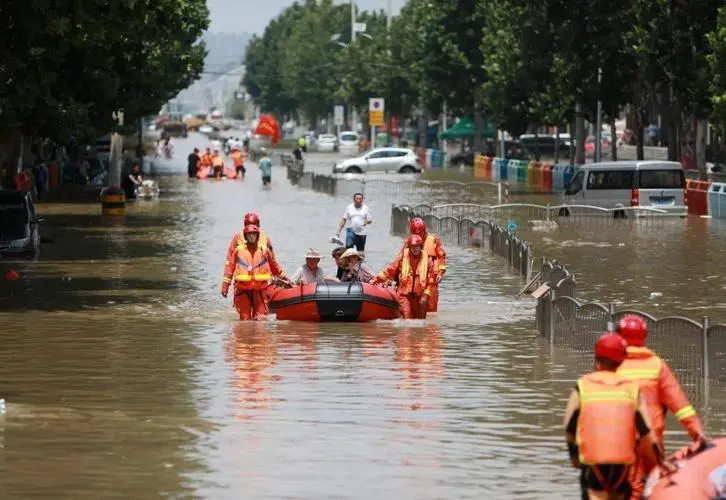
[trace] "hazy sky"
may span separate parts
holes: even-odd
[[[265,0],[257,2],[250,0],[207,0],[207,4],[210,11],[211,23],[209,31],[218,32],[239,33],[244,32],[261,34],[270,19],[278,14],[287,6],[294,2],[290,0]],[[365,10],[387,9],[387,0],[356,0],[358,8]],[[395,15],[407,0],[390,0]],[[336,3],[348,3],[341,1],[336,1]]]

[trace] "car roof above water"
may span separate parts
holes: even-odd
[[[653,170],[657,169],[680,170],[684,169],[679,162],[650,160],[642,161],[625,160],[623,161],[597,163],[582,165],[579,169],[583,171],[614,170],[632,169],[637,170]]]

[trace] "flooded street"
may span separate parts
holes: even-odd
[[[0,315],[3,337],[0,347],[0,394],[8,403],[8,413],[0,419],[0,497],[4,499],[126,499],[130,498],[287,499],[315,498],[356,499],[579,498],[578,473],[568,468],[560,416],[581,364],[564,351],[552,351],[534,331],[534,302],[513,298],[523,284],[492,254],[449,246],[449,269],[442,287],[439,315],[424,321],[353,324],[313,324],[276,321],[240,323],[229,299],[221,298],[220,286],[226,249],[245,212],[256,211],[273,242],[278,260],[288,275],[303,263],[304,250],[313,246],[326,256],[321,264],[330,275],[334,272],[328,237],[333,235],[348,200],[290,186],[282,166],[273,168],[271,189],[263,188],[256,165],[249,162],[247,178],[241,181],[199,181],[186,179],[186,153],[207,143],[198,135],[176,142],[177,159],[159,165],[160,200],[129,202],[123,221],[103,220],[99,204],[40,204],[43,236],[51,239],[37,261],[0,261],[1,270],[15,269],[22,279],[0,284]],[[649,289],[675,293],[658,282],[658,267],[638,264],[661,259],[664,237],[676,239],[680,249],[697,236],[709,242],[702,252],[717,260],[718,234],[690,225],[687,233],[656,233],[652,247],[617,246],[619,261],[599,267],[626,272]],[[365,260],[376,272],[398,252],[403,240],[389,236],[391,199],[371,195],[369,205],[375,219],[369,230]],[[567,244],[551,236],[552,244],[534,244],[539,256],[557,246],[578,276],[578,288],[600,297],[616,285],[575,260],[599,251]],[[715,398],[705,413],[710,435],[726,433],[726,406]],[[709,263],[693,264],[697,250],[682,250],[667,267],[710,273]],[[693,310],[706,303],[701,289],[684,284],[683,306]],[[673,425],[669,449],[685,441],[686,434]],[[333,162],[332,155],[311,166],[327,174]],[[707,285],[722,297],[720,278]]]

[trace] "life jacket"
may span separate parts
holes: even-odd
[[[420,255],[418,264],[415,271],[411,269],[410,260],[410,250],[407,246],[403,251],[399,278],[398,283],[399,293],[403,295],[413,294],[422,296],[428,283],[429,269],[429,257],[426,251],[422,250]]]
[[[272,274],[269,262],[269,251],[264,247],[258,244],[253,254],[249,249],[248,245],[242,240],[237,247],[236,263],[234,273],[235,286],[240,289],[265,289],[272,278]]]
[[[437,238],[435,234],[428,233],[424,241],[423,249],[433,260],[435,264],[435,268],[434,271],[438,273],[438,266],[437,249],[436,238]]]
[[[224,161],[220,156],[216,155],[211,158],[212,164],[214,167],[218,167],[220,168],[224,166]]]
[[[662,398],[660,383],[662,364],[661,358],[645,347],[629,346],[627,350],[627,357],[617,370],[617,374],[638,384],[643,402],[647,406],[651,424],[654,434],[659,442],[663,444],[666,410]],[[679,421],[693,416],[697,413],[679,389],[676,395],[671,395],[671,399],[675,399],[677,409],[674,414]]]
[[[207,153],[204,153],[201,157],[201,159],[202,165],[207,167],[212,166],[212,155]]]
[[[578,419],[576,437],[579,450],[579,461],[586,465],[609,464],[632,464],[636,459],[636,431],[635,417],[638,405],[639,388],[637,384],[619,376],[615,372],[597,371],[580,378],[577,383],[580,401],[580,413]]]
[[[239,167],[244,165],[244,161],[242,153],[238,151],[234,151],[231,156],[235,167]]]

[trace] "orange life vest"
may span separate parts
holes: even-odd
[[[271,251],[270,246],[270,242],[268,237],[264,231],[260,229],[258,240],[258,245]],[[243,245],[246,241],[244,237],[243,228],[238,235],[238,241]]]
[[[265,289],[272,278],[272,274],[269,262],[269,252],[267,248],[258,244],[253,253],[251,253],[248,246],[243,239],[237,246],[237,252],[235,269],[233,274],[236,287],[240,289]]]
[[[660,382],[662,363],[661,358],[647,348],[631,346],[627,348],[628,355],[616,372],[621,376],[638,384],[642,399],[648,410],[651,426],[658,441],[663,444],[666,412],[662,398]],[[696,415],[695,410],[679,389],[680,397],[672,398],[677,400],[676,405],[678,409],[674,412],[679,421]]]
[[[207,153],[204,153],[201,157],[201,161],[203,166],[207,167],[212,166],[212,155]]]
[[[434,234],[428,233],[424,241],[423,249],[428,255],[434,259],[435,267],[434,271],[438,273],[438,261],[437,254],[436,235]]]
[[[636,461],[636,430],[635,417],[638,405],[639,390],[637,384],[608,371],[596,371],[580,378],[577,383],[580,401],[580,413],[578,419],[576,438],[579,449],[579,458],[581,463],[586,465],[609,464],[630,464]]]
[[[429,270],[429,256],[426,251],[422,250],[420,255],[419,262],[415,271],[411,269],[410,262],[410,250],[407,246],[403,251],[401,265],[399,281],[399,293],[405,295],[410,294],[419,295],[423,295],[425,289],[428,284]]]
[[[213,156],[211,160],[212,162],[212,166],[216,167],[220,167],[220,168],[224,166],[224,161],[220,156],[216,155],[214,156]]]
[[[234,151],[231,156],[235,167],[239,167],[244,165],[244,159],[242,153],[238,151]]]

